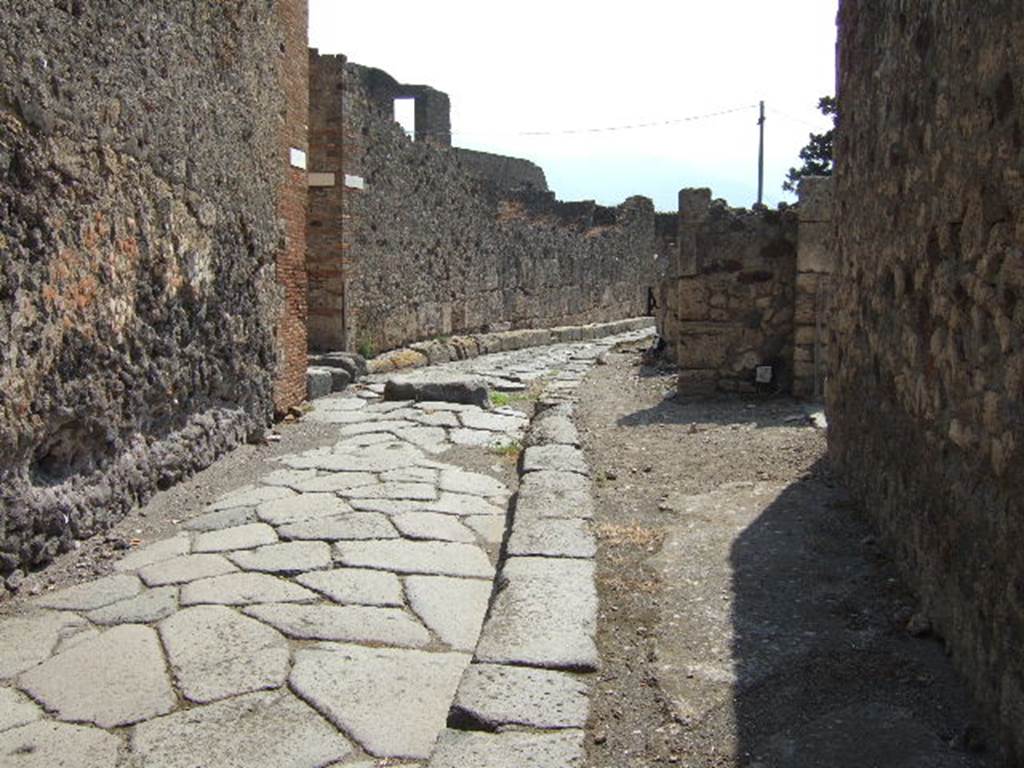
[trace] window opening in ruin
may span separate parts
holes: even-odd
[[[415,98],[396,98],[394,101],[394,120],[399,123],[410,140],[415,140]]]

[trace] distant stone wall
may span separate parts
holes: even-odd
[[[461,148],[455,148],[455,153],[462,168],[487,181],[496,192],[548,191],[546,179],[543,169],[527,160]]]
[[[715,392],[789,391],[792,382],[793,330],[797,226],[795,213],[765,210],[753,211],[729,208],[721,201],[712,202],[710,189],[683,189],[679,197],[678,249],[661,293],[663,306],[659,309],[664,338],[679,369],[679,393],[704,394]],[[758,366],[771,366],[771,380],[758,384],[755,379]]]
[[[466,332],[579,324],[633,316],[644,313],[647,287],[656,284],[653,205],[646,198],[632,198],[614,209],[587,203],[560,203],[540,186],[543,172],[525,161],[509,159],[517,178],[534,180],[534,190],[493,183],[494,155],[484,162],[427,135],[412,142],[393,119],[393,97],[411,92],[383,72],[313,52],[310,61],[313,86],[311,172],[334,174],[334,187],[311,188],[310,234],[312,345],[320,349],[343,348],[377,352],[422,339]],[[439,92],[427,89],[432,105],[448,104]],[[343,146],[332,155],[325,144],[336,144],[340,136]],[[432,124],[445,122],[436,112]]]
[[[149,3],[25,0],[3,4],[0,16],[0,573],[14,586],[22,569],[43,565],[73,541],[107,527],[135,503],[191,472],[270,421],[277,373],[279,406],[295,401],[295,380],[305,366],[302,321],[305,287],[301,272],[304,173],[288,169],[289,144],[304,149],[304,96],[283,99],[282,90],[305,82],[305,52],[306,10],[304,1]]]
[[[807,177],[800,182],[797,212],[799,221],[796,271],[794,322],[793,375],[792,391],[795,396],[819,400],[824,394],[824,387],[828,372],[827,360],[831,277],[835,267],[835,254],[833,208],[833,183],[830,177]]]
[[[830,448],[835,469],[879,525],[887,545],[921,597],[924,609],[978,696],[1004,726],[1010,766],[1024,763],[1024,188],[1020,175],[1024,148],[1024,57],[1024,6],[1019,2],[870,3],[844,0],[840,3],[839,64],[840,127],[836,152],[837,273],[833,286],[832,378],[827,391]]]

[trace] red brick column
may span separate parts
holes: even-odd
[[[283,47],[280,56],[280,83],[284,98],[280,148],[280,158],[284,170],[279,191],[278,214],[284,227],[285,246],[277,258],[276,275],[283,292],[283,305],[277,333],[278,355],[274,399],[276,413],[281,414],[304,401],[306,396],[307,338],[306,212],[307,204],[307,169],[293,165],[292,149],[307,153],[307,128],[309,108],[308,77],[308,0],[278,0],[277,13]]]

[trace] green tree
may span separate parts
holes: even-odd
[[[810,133],[808,144],[800,150],[799,157],[803,162],[803,166],[799,168],[790,168],[785,181],[782,186],[785,191],[795,192],[800,179],[806,176],[828,176],[832,175],[833,159],[833,140],[838,118],[836,98],[829,96],[824,96],[819,99],[818,108],[824,116],[832,116],[832,127],[827,132],[819,134]]]

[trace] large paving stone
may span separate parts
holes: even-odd
[[[52,653],[62,638],[82,632],[88,628],[87,622],[74,614],[40,611],[21,616],[5,617],[0,621],[0,679],[10,678],[46,660]]]
[[[193,551],[197,553],[208,552],[222,552],[234,550],[248,549],[277,542],[278,538],[273,528],[265,523],[251,523],[244,525],[199,534],[194,542]]]
[[[163,655],[156,633],[153,629],[138,625],[125,625],[112,628],[95,638],[81,642],[20,676],[17,685],[62,719],[90,723],[106,728],[134,723],[171,711],[177,702],[166,673]]]
[[[277,631],[258,621],[241,615],[226,606],[205,605],[185,609],[160,623],[159,631],[181,693],[192,702],[204,703],[257,690],[277,687],[283,684],[288,674],[290,652],[287,640]]]
[[[424,627],[400,609],[357,605],[320,604],[310,605],[282,604],[257,605],[244,609],[247,614],[273,626],[292,638],[306,640],[346,641],[368,643],[378,643],[406,647],[421,647],[430,643],[430,636]]]
[[[592,560],[518,557],[507,560],[502,572],[506,585],[496,595],[476,650],[476,661],[583,671],[597,670],[599,662],[594,636],[596,631],[597,603]]]
[[[490,581],[439,576],[409,576],[404,580],[410,607],[442,641],[454,649],[472,651],[476,644],[487,609],[492,586]]]
[[[285,524],[278,527],[278,533],[283,540],[319,540],[330,541],[398,538],[399,534],[386,516],[378,513],[362,512],[354,512],[346,514]]]
[[[513,432],[522,428],[526,422],[526,418],[509,415],[503,415],[481,411],[467,411],[460,414],[460,419],[465,428],[503,433]]]
[[[335,516],[352,512],[351,507],[343,501],[330,493],[308,493],[261,504],[257,509],[257,515],[260,520],[275,526],[284,524]]]
[[[484,664],[472,664],[463,675],[448,721],[468,729],[493,731],[508,725],[520,725],[540,729],[583,728],[587,720],[589,708],[588,687],[579,676],[564,672],[524,667]]]
[[[238,572],[196,581],[183,586],[181,590],[181,604],[186,606],[201,604],[244,605],[264,603],[309,602],[317,599],[318,595],[285,579],[262,573]]]
[[[585,759],[584,734],[583,730],[569,730],[552,733],[528,733],[520,732],[486,733],[448,729],[441,734],[436,748],[428,764],[428,768],[466,768],[470,766],[493,768],[583,768]]]
[[[516,501],[515,515],[517,520],[544,518],[592,518],[594,514],[594,504],[589,480],[582,475],[572,472],[539,471],[528,473],[522,477]]]
[[[303,493],[333,493],[373,483],[376,475],[368,472],[331,472],[326,474],[319,474],[296,484],[295,489]]]
[[[12,688],[0,688],[0,732],[25,725],[41,718],[44,714],[39,707],[24,695]],[[4,752],[0,751],[0,759]]]
[[[455,445],[484,448],[495,448],[509,443],[514,439],[502,433],[467,428],[451,429],[448,437]]]
[[[495,505],[483,498],[475,495],[446,492],[442,492],[437,501],[425,503],[424,509],[459,516],[484,515],[506,515],[505,507]]]
[[[7,768],[110,768],[117,764],[120,739],[97,728],[50,721],[37,721],[26,725],[0,733],[0,764]]]
[[[286,690],[248,694],[155,719],[135,727],[132,739],[132,750],[146,768],[306,768],[326,765],[347,756],[352,750],[350,743],[318,714]]]
[[[85,616],[92,622],[102,625],[109,625],[133,623],[148,623],[157,621],[173,613],[178,608],[178,588],[173,585],[147,590],[134,597],[88,612]]]
[[[417,426],[415,422],[399,419],[383,419],[379,420],[369,420],[344,426],[340,429],[339,434],[342,438],[371,433],[377,433],[386,432],[397,435],[400,431]]]
[[[239,526],[256,521],[255,507],[239,507],[211,512],[184,522],[184,528],[195,531],[210,531]]]
[[[150,564],[188,553],[190,552],[190,537],[186,532],[173,537],[158,541],[131,552],[114,564],[114,570],[121,572],[132,571]]]
[[[404,606],[402,585],[395,574],[383,571],[351,568],[340,568],[326,571],[317,571],[301,574],[294,579],[301,584],[326,596],[339,604],[363,605],[385,607],[400,607]]]
[[[423,370],[411,375],[390,377],[385,383],[383,396],[385,401],[407,400],[420,401],[443,401],[477,406],[481,408],[489,408],[489,392],[483,380],[472,376],[454,374],[437,370]]]
[[[477,545],[447,542],[392,540],[388,541],[363,541],[339,542],[334,545],[340,561],[347,566],[372,568],[410,574],[416,573],[484,578],[492,578],[494,568],[483,551]]]
[[[420,424],[428,426],[447,428],[456,428],[460,426],[459,418],[452,412],[431,410],[424,410],[421,413],[410,418]]]
[[[268,474],[261,476],[259,482],[263,485],[283,486],[298,492],[302,492],[300,485],[318,477],[317,471],[312,469],[283,469],[273,471]]]
[[[228,557],[242,569],[249,571],[286,574],[328,568],[332,563],[330,547],[327,543],[318,541],[295,541],[265,546],[254,550],[248,550],[230,553]]]
[[[295,494],[292,490],[283,487],[256,485],[246,485],[222,496],[207,508],[211,511],[216,511],[238,507],[255,506],[270,500],[286,498]]]
[[[474,533],[453,516],[439,513],[421,512],[409,512],[393,516],[392,521],[404,538],[419,540],[436,540],[469,543],[474,543],[476,539]]]
[[[413,445],[390,438],[395,441],[364,447],[353,447],[352,451],[347,451],[281,459],[283,463],[296,468],[313,468],[331,472],[381,472],[397,468],[415,465],[423,456],[422,452]]]
[[[497,544],[501,542],[504,537],[505,527],[506,522],[504,517],[494,516],[472,516],[466,518],[464,524],[470,528],[485,542],[491,544]]]
[[[443,470],[440,474],[440,487],[443,491],[487,497],[502,496],[508,495],[509,489],[500,481],[487,475],[468,471],[457,468]]]
[[[433,454],[441,453],[450,447],[446,431],[441,427],[421,426],[394,431],[397,436],[426,452]]]
[[[428,758],[438,734],[444,727],[450,702],[469,659],[468,654],[432,653],[411,650],[375,649],[348,645],[327,649],[298,650],[289,682],[293,690],[354,738],[368,752],[374,756],[419,759]],[[465,763],[460,768],[481,764]]]
[[[510,556],[534,556],[592,558],[596,555],[596,542],[587,522],[581,519],[528,519],[521,521],[515,520],[506,553]]]
[[[36,600],[35,604],[42,607],[67,610],[86,611],[101,607],[133,596],[142,591],[142,584],[135,575],[126,573],[114,575],[87,582],[46,595]]]
[[[192,554],[158,562],[140,569],[139,575],[148,586],[152,587],[183,583],[233,572],[237,570],[227,559],[217,554]]]
[[[438,479],[438,470],[427,467],[418,466],[414,467],[401,468],[381,473],[380,480],[385,481],[425,483],[436,486]]]
[[[570,445],[540,445],[526,448],[522,455],[522,472],[526,473],[547,470],[577,473],[583,475],[589,475],[589,468],[582,450]]]
[[[434,485],[426,483],[391,482],[376,483],[340,492],[343,496],[350,496],[354,498],[369,499],[373,498],[382,499],[407,500],[433,500],[437,498],[437,490]]]

